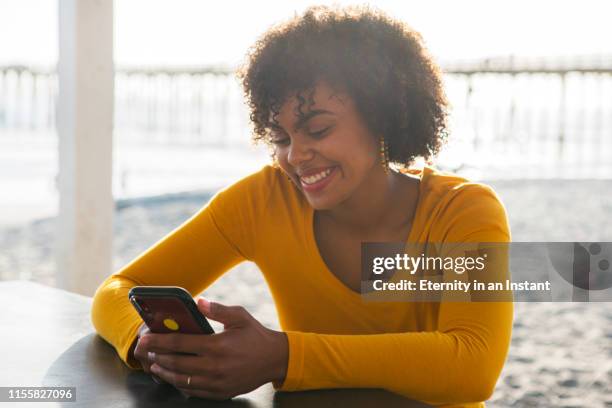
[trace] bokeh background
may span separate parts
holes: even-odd
[[[612,28],[607,1],[417,1],[373,1],[369,3],[410,24],[422,34],[427,46],[442,67],[448,95],[452,104],[450,141],[434,165],[493,186],[507,208],[514,241],[612,241]],[[320,2],[302,1],[218,2],[154,0],[127,0],[114,2],[114,51],[115,78],[112,193],[116,202],[113,229],[113,271],[118,269],[194,214],[218,190],[269,163],[267,151],[250,143],[250,127],[240,88],[233,72],[257,37],[271,25]],[[3,0],[0,4],[0,280],[25,279],[57,287],[54,243],[58,233],[58,135],[56,130],[58,38],[58,0]],[[612,312],[608,304],[561,303],[517,304],[511,351],[489,406],[612,407]],[[255,265],[246,263],[227,273],[204,293],[215,301],[244,305],[268,327],[279,328],[274,305],[265,283]]]

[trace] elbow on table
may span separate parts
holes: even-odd
[[[509,340],[509,336],[498,336],[497,340],[485,340],[475,335],[462,334],[455,336],[459,353],[462,357],[457,360],[453,370],[452,383],[453,394],[459,396],[465,402],[480,402],[488,400],[493,395],[506,358]]]
[[[103,330],[102,325],[103,317],[103,313],[107,308],[108,303],[107,298],[108,294],[106,292],[106,281],[97,288],[97,289],[93,297],[90,312],[90,319],[97,333],[100,334]]]
[[[474,382],[471,387],[467,387],[469,395],[467,395],[469,401],[475,401],[479,402],[488,400],[493,395],[497,381],[497,375],[493,376],[484,376],[479,380]]]
[[[428,376],[427,379],[422,379],[417,386],[413,381],[402,381],[391,387],[383,387],[392,392],[414,399],[418,399],[434,405],[441,404],[461,404],[483,402],[490,399],[494,392],[500,372],[485,361],[468,363],[464,362],[447,366],[445,371],[437,373],[434,377]]]
[[[463,404],[481,402],[488,400],[493,395],[497,380],[497,376],[484,374],[471,376],[468,373],[464,372],[455,378],[449,378],[445,384],[440,387],[436,387],[432,384],[431,389],[424,394],[419,395],[415,394],[414,388],[406,384],[406,388],[398,389],[389,389],[389,391],[403,395],[409,398],[416,398],[431,404],[436,405],[441,404],[446,405]],[[468,376],[469,380],[465,381]],[[418,390],[423,392],[423,389]]]
[[[98,334],[107,340],[106,333],[113,330],[116,309],[118,300],[123,297],[127,298],[126,291],[130,289],[125,281],[114,275],[106,278],[98,287],[93,297],[90,312],[90,319]]]
[[[441,389],[433,395],[425,396],[422,397],[423,401],[433,404],[461,404],[483,402],[489,399],[494,392],[496,381],[491,379],[479,376],[478,378],[473,378],[467,383],[464,381],[456,381],[449,384],[443,389]],[[407,397],[414,398],[413,394],[405,394]]]
[[[450,404],[460,404],[486,401],[493,395],[503,364],[498,353],[493,353],[489,347],[478,348],[472,345],[462,353],[452,353],[457,357],[446,361],[445,368],[437,374],[439,381],[433,393],[428,399],[432,402]]]
[[[488,400],[494,393],[499,375],[499,371],[483,364],[478,367],[471,367],[458,375],[464,377],[463,381],[459,378],[456,380],[453,394],[458,401],[451,401],[457,403],[476,402],[482,402]]]

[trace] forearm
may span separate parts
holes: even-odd
[[[414,399],[435,403],[453,403],[482,401],[487,399],[493,390],[506,356],[510,335],[512,304],[481,304],[482,308],[496,308],[488,311],[491,315],[498,314],[498,323],[492,325],[473,322],[458,324],[453,328],[446,328],[433,332],[398,333],[364,335],[335,335],[294,332],[288,332],[289,346],[289,356],[287,376],[280,389],[289,391],[310,389],[355,387],[362,388],[382,388]]]
[[[200,293],[224,272],[244,259],[236,248],[217,228],[210,212],[205,210],[196,215],[145,251],[116,273],[107,278],[96,291],[93,301],[91,316],[95,328],[102,337],[115,347],[122,360],[131,368],[140,368],[133,359],[129,358],[129,352],[133,347],[142,320],[128,300],[128,292],[134,286],[147,285],[166,286],[181,286],[195,296]]]

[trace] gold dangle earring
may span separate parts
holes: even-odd
[[[272,167],[279,169],[280,167],[280,165],[278,161],[277,157],[275,153],[273,153],[271,154],[271,158],[272,164],[271,162]]]
[[[385,141],[384,136],[380,136],[380,148],[381,164],[385,172],[385,174],[389,174],[389,157],[388,146],[386,142]]]

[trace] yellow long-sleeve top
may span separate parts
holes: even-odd
[[[289,357],[286,379],[274,387],[284,391],[347,387],[382,388],[415,399],[435,404],[460,404],[466,407],[481,407],[492,392],[505,360],[511,335],[513,308],[511,302],[460,303],[456,302],[363,302],[361,296],[344,285],[327,267],[318,250],[313,231],[313,210],[301,192],[276,167],[266,167],[219,192],[197,213],[119,271],[106,279],[96,291],[92,308],[92,321],[99,334],[116,349],[121,359],[131,368],[139,368],[139,364],[127,357],[142,321],[129,302],[127,293],[134,285],[171,285],[183,287],[196,297],[231,267],[245,260],[255,261],[263,274],[273,296],[282,330],[288,335]],[[491,187],[428,167],[407,171],[420,177],[419,198],[408,242],[509,242],[510,236],[506,211]]]

